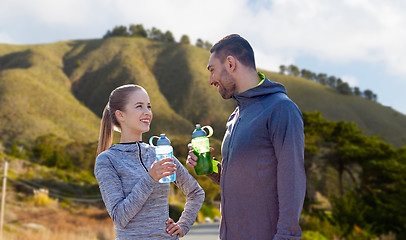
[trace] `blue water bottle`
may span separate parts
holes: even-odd
[[[166,158],[172,158],[173,160],[173,148],[172,148],[170,140],[164,135],[166,134],[161,134],[161,137],[156,136],[152,136],[149,140],[149,144],[154,147],[153,142],[152,142],[154,138],[158,138],[157,144],[156,147],[156,157],[157,161],[159,161]],[[175,181],[176,177],[176,172],[171,175],[166,177],[164,177],[159,180],[160,183],[167,183]]]

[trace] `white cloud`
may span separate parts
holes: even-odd
[[[0,28],[3,32],[3,39],[19,39],[18,43],[25,41],[41,41],[46,37],[53,38],[48,41],[94,37],[101,37],[108,30],[117,25],[142,24],[147,28],[156,27],[164,31],[170,30],[178,40],[182,34],[188,34],[193,44],[198,37],[213,43],[230,33],[239,33],[252,43],[258,57],[258,66],[277,69],[280,64],[289,64],[298,57],[305,55],[315,56],[322,60],[339,63],[358,61],[383,62],[387,71],[393,74],[406,75],[406,46],[406,33],[403,29],[406,24],[406,2],[395,0],[382,1],[376,0],[345,0],[341,1],[325,0],[229,0],[220,1],[214,0],[201,1],[179,0],[157,0],[151,1],[129,0],[89,0],[85,1],[75,0],[1,0],[0,5]]]
[[[336,1],[314,0],[301,1],[291,0],[275,0],[270,8],[261,10],[255,18],[248,19],[254,27],[255,23],[261,23],[256,29],[255,44],[260,45],[261,50],[280,56],[286,56],[293,59],[303,54],[309,54],[328,61],[342,63],[353,61],[369,61],[384,62],[387,70],[397,74],[406,74],[406,48],[404,44],[406,40],[406,33],[403,29],[406,24],[406,3],[398,1]],[[248,20],[240,18],[240,22]]]

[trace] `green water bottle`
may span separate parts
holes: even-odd
[[[209,138],[213,133],[213,129],[209,126],[207,126],[201,127],[200,124],[196,124],[196,128],[193,133],[192,138],[192,143],[193,153],[198,157],[197,164],[195,167],[195,171],[197,175],[207,175],[213,173],[213,166],[211,158],[209,142]],[[207,129],[208,131],[208,135],[206,135],[206,132],[202,129]]]

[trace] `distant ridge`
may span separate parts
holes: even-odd
[[[225,129],[225,123],[236,104],[231,100],[223,101],[216,89],[208,85],[209,73],[206,69],[209,54],[207,50],[190,45],[152,41],[144,38],[111,37],[107,39],[64,41],[50,44],[28,45],[20,45],[0,44],[0,140],[4,144],[14,140],[30,144],[36,137],[49,133],[68,139],[88,142],[97,141],[100,117],[112,89],[123,84],[132,83],[142,85],[149,92],[154,114],[151,130],[144,138],[164,132],[188,139],[196,123],[214,126],[215,138],[221,139]],[[343,95],[333,89],[302,78],[283,75],[260,69],[270,79],[286,86],[289,95],[304,112],[320,111],[325,119],[336,121],[353,121],[368,135],[377,135],[397,147],[404,145],[406,138],[406,116],[388,107],[383,106],[378,103],[354,96]]]

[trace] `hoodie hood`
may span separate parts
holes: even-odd
[[[237,103],[240,106],[248,104],[252,101],[255,101],[255,98],[261,97],[263,96],[277,93],[281,93],[286,95],[287,93],[286,89],[282,84],[271,81],[265,77],[265,78],[261,84],[257,86],[240,93],[233,95],[232,97]]]

